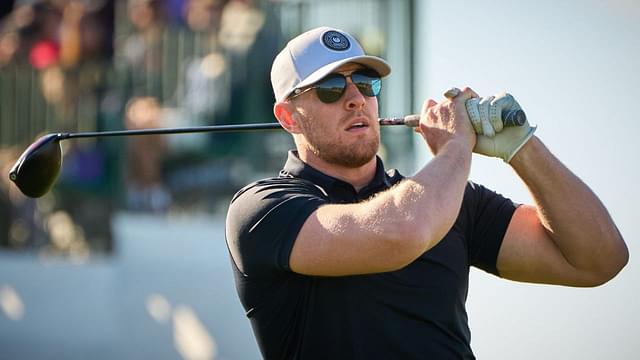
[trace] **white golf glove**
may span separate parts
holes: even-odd
[[[477,134],[477,141],[473,151],[477,153],[492,157],[497,157],[503,159],[506,163],[510,162],[513,157],[534,134],[536,127],[532,126],[526,121],[522,126],[508,127],[503,127],[502,118],[503,111],[507,111],[521,110],[520,104],[509,94],[503,93],[493,96],[478,98],[472,98],[466,101],[466,106],[469,117]]]

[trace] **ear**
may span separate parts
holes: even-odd
[[[289,102],[278,102],[274,104],[273,111],[276,118],[282,127],[288,132],[294,134],[300,133],[300,128],[296,119],[295,118],[293,105]]]

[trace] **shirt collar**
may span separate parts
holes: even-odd
[[[280,176],[292,176],[308,180],[325,189],[325,191],[330,192],[337,187],[349,187],[355,194],[355,190],[351,184],[323,173],[302,161],[298,156],[298,152],[294,150],[290,150],[284,167],[280,172]],[[384,189],[389,188],[393,183],[392,178],[397,172],[393,171],[391,177],[386,173],[381,159],[376,155],[376,170],[375,175],[371,182],[361,189],[360,194],[371,193]]]

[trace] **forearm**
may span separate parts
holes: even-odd
[[[595,194],[575,175],[550,153],[538,138],[533,137],[516,155],[510,163],[529,189],[535,200],[539,219],[549,235],[568,262],[578,270],[600,274],[605,277],[618,272],[627,261],[628,253],[626,246],[607,210]]]

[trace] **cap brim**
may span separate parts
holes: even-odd
[[[303,88],[312,84],[320,80],[334,71],[341,66],[347,63],[355,63],[363,65],[374,70],[382,77],[384,77],[390,74],[391,69],[388,63],[382,59],[374,56],[364,55],[344,59],[325,65],[309,75],[308,77],[304,79],[288,92],[285,98],[291,94],[296,89]]]

